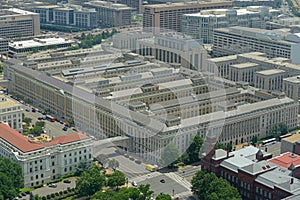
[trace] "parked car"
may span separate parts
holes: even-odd
[[[36,112],[36,109],[34,108],[32,108],[32,112]]]
[[[30,112],[30,109],[28,108],[24,109],[27,111],[25,112]]]
[[[68,129],[67,125],[66,127],[65,125],[62,129],[63,131],[67,131]]]
[[[54,183],[52,183],[48,185],[50,186],[48,187],[56,188],[58,186]]]
[[[70,182],[72,181],[67,179],[62,182],[64,183],[69,183],[67,184],[72,183]]]

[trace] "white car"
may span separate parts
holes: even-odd
[[[134,180],[132,183],[132,186],[137,187],[137,184]]]

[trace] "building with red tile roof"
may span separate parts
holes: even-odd
[[[275,164],[288,169],[291,165],[296,166],[300,165],[300,156],[294,153],[289,152],[285,152],[287,153],[282,154],[279,156],[273,158],[268,161],[271,162]]]
[[[75,172],[77,165],[84,160],[92,160],[92,147],[93,143],[91,138],[82,133],[75,133],[53,138],[49,137],[47,141],[40,140],[37,138],[31,139],[25,136],[3,123],[0,123],[0,157],[10,158],[11,160],[20,164],[22,168],[24,179],[24,187],[32,187],[37,184],[46,183],[53,179],[55,179],[67,174]]]

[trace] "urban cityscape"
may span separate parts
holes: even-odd
[[[160,200],[300,200],[300,0],[68,0],[0,0],[0,200]]]

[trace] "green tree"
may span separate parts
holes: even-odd
[[[33,127],[32,129],[30,129],[29,133],[34,135],[37,136],[41,134],[42,132],[43,134],[43,130],[42,127],[38,126]]]
[[[85,159],[83,160],[81,160],[78,165],[76,169],[75,175],[80,176],[83,172],[92,168],[93,167],[92,162],[92,161]]]
[[[138,188],[138,189],[140,192],[140,197],[139,195],[138,200],[150,200],[152,197],[154,192],[150,190],[150,185],[148,184],[146,185],[140,185]]]
[[[25,122],[28,126],[32,121],[32,119],[27,117],[26,116],[23,120],[23,122]]]
[[[68,118],[70,119],[67,119],[67,121],[70,126],[74,126],[74,120],[72,118]]]
[[[288,133],[288,129],[286,124],[282,123],[281,123],[274,125],[271,129],[269,133],[269,137],[270,136],[274,137],[279,138],[279,136],[283,135]]]
[[[80,195],[83,196],[91,196],[93,195],[103,187],[105,180],[105,178],[103,174],[101,174],[100,170],[95,164],[92,168],[87,170],[83,172],[80,178],[76,180],[76,187],[78,190]]]
[[[178,149],[176,145],[172,143],[169,143],[163,150],[162,152],[161,159],[162,164],[166,166],[173,167],[175,162],[179,156],[179,154],[180,154]]]
[[[217,142],[216,145],[216,147],[214,148],[219,149],[225,149],[225,145],[221,143]]]
[[[43,121],[36,121],[35,126],[45,127],[43,126],[45,126],[45,122]]]
[[[96,160],[101,164],[103,168],[106,168],[106,164],[107,164],[109,160],[107,156],[108,155],[100,154],[96,157]]]
[[[256,144],[258,140],[257,136],[253,136],[251,140],[252,144]]]
[[[115,171],[119,166],[119,162],[118,161],[114,159],[110,159],[108,162],[108,167]]]
[[[105,191],[99,191],[90,199],[97,200],[119,200],[118,198],[121,196],[116,192],[111,190],[107,190]]]
[[[172,197],[168,194],[159,194],[156,198],[156,200],[172,200]]]
[[[4,158],[0,158],[0,197],[4,197],[0,199],[12,199],[18,194],[19,190],[23,185],[23,180],[22,169],[20,165],[11,161],[10,159]]]
[[[200,150],[204,142],[203,138],[201,138],[197,133],[193,139],[193,141],[187,150],[188,158],[189,158],[189,162],[192,163],[200,161],[200,155],[199,157]]]
[[[110,175],[109,176],[107,180],[107,185],[114,188],[115,187],[116,187],[124,185],[126,181],[126,177],[125,177],[124,173],[121,172],[117,170],[115,172]]]
[[[192,192],[196,195],[197,195],[199,199],[216,200],[222,199],[223,200],[241,200],[241,197],[237,189],[231,186],[227,181],[222,178],[218,178],[215,174],[211,173],[206,174],[202,171],[198,171],[192,180]]]

